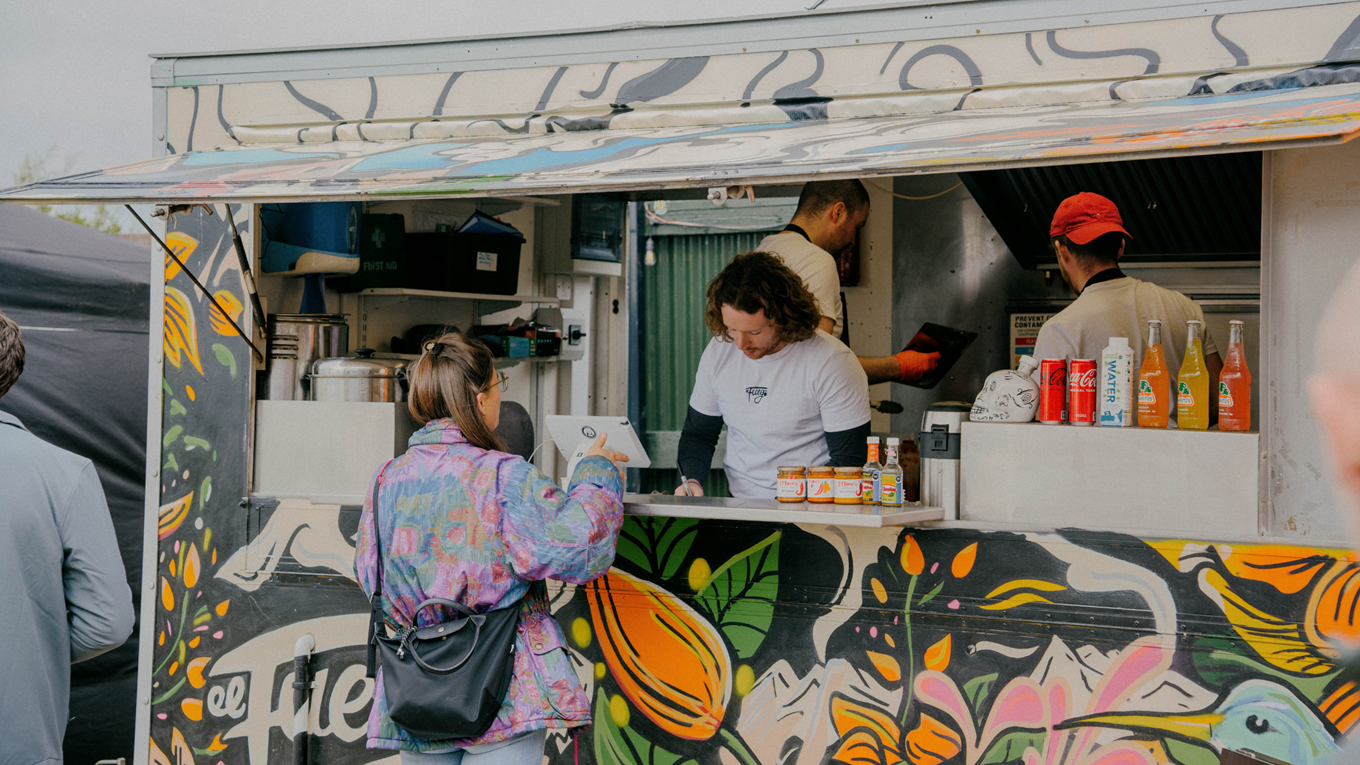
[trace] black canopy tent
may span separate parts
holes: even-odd
[[[38,437],[94,461],[106,495],[136,607],[139,602],[143,539],[149,305],[150,248],[18,206],[0,206],[0,309],[21,325],[26,352],[25,370],[12,390],[0,400],[0,409],[18,417]],[[132,758],[138,641],[137,631],[122,647],[72,668],[70,715],[64,749],[65,761],[73,765],[91,765],[99,759]]]

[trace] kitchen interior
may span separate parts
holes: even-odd
[[[511,381],[504,400],[520,404],[535,427],[528,451],[549,476],[564,470],[565,460],[547,439],[542,417],[551,414],[618,414],[632,418],[657,467],[666,465],[677,433],[649,426],[648,375],[638,345],[645,335],[680,345],[707,342],[703,327],[646,326],[664,319],[638,295],[657,257],[693,257],[660,239],[685,234],[647,220],[645,205],[660,200],[684,201],[690,222],[717,221],[746,206],[796,198],[797,185],[754,188],[755,199],[729,199],[721,207],[703,202],[707,189],[486,199],[432,199],[255,207],[255,251],[263,254],[257,283],[270,316],[270,361],[257,377],[252,495],[357,505],[377,464],[401,452],[412,429],[399,378],[429,332],[447,325],[490,338]],[[1047,222],[1062,197],[1091,190],[1116,201],[1134,238],[1120,266],[1130,275],[1184,292],[1204,308],[1209,332],[1224,349],[1230,319],[1245,320],[1248,356],[1255,369],[1260,332],[1261,152],[1242,152],[868,179],[874,210],[856,251],[857,278],[843,282],[849,344],[860,355],[887,355],[901,349],[925,321],[976,333],[978,337],[939,384],[928,390],[898,384],[875,386],[870,399],[895,403],[874,413],[873,431],[916,440],[928,406],[947,401],[971,403],[988,374],[1014,365],[1030,349],[1040,323],[1074,299],[1047,248]],[[965,431],[962,462],[952,466],[952,519],[994,524],[1065,516],[1007,496],[1042,495],[1064,468],[1100,472],[1112,464],[1166,472],[1170,453],[1130,435],[1064,426],[1043,438],[1064,438],[1048,469],[1016,456],[1038,425],[1019,431],[950,414],[949,431]],[[288,209],[330,207],[329,241],[289,242]],[[346,259],[308,265],[300,253],[292,270],[270,271],[270,254],[276,242],[338,253]],[[1205,480],[1256,484],[1256,461],[1236,456],[1214,460]],[[457,244],[470,221],[505,226],[470,247]],[[675,365],[663,371],[677,396],[688,390],[694,372]],[[630,490],[658,488],[671,477],[662,468],[630,479]],[[355,269],[349,276],[301,274],[328,262]],[[1223,434],[1212,433],[1198,450],[1221,454]],[[1099,437],[1108,457],[1093,462],[1086,444]],[[1080,509],[1092,499],[1094,488],[1066,497]],[[988,446],[970,463],[969,438]],[[747,228],[776,231],[783,223],[772,219]],[[720,248],[737,240],[718,235],[705,246]],[[302,317],[304,305],[315,311],[320,298],[322,319]],[[1183,503],[1165,511],[1174,526]],[[1002,481],[997,462],[1011,462]],[[1254,455],[1255,445],[1228,452]],[[1253,382],[1253,422],[1259,397]],[[1247,523],[1240,507],[1233,522]],[[1182,438],[1169,432],[1140,435]]]
[[[256,375],[251,492],[254,496],[306,498],[315,503],[359,504],[375,467],[403,451],[415,425],[406,409],[405,368],[419,356],[423,342],[447,328],[482,337],[494,351],[497,368],[509,376],[506,406],[519,409],[507,418],[513,431],[501,433],[522,456],[530,457],[539,443],[524,427],[556,412],[605,413],[611,397],[620,402],[626,397],[610,367],[616,360],[610,328],[621,324],[616,296],[625,247],[624,201],[600,197],[518,198],[264,204],[253,209],[259,292],[268,314],[268,362]],[[556,471],[556,454],[547,448],[534,455],[543,470]]]

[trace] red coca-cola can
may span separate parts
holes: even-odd
[[[1040,368],[1040,392],[1039,409],[1037,418],[1042,424],[1062,424],[1066,419],[1067,363],[1064,359],[1043,359]]]
[[[1097,362],[1092,359],[1075,359],[1070,361],[1068,376],[1069,422],[1073,425],[1093,425],[1096,418],[1096,386]]]

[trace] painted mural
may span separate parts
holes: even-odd
[[[448,71],[403,75],[205,85],[192,81],[165,88],[168,113],[167,156],[111,170],[29,185],[5,196],[33,200],[97,198],[147,200],[546,193],[687,186],[740,176],[744,182],[795,182],[827,173],[866,176],[990,166],[996,163],[1129,154],[1224,145],[1352,137],[1360,128],[1360,52],[1360,3],[1352,2],[1254,12],[1025,32],[903,41],[882,40],[834,47],[512,69]],[[903,9],[892,22],[910,30],[922,9]]]
[[[391,76],[375,65],[375,75],[317,77],[318,66],[291,80],[235,82],[227,69],[209,85],[202,76],[178,74],[166,77],[168,153],[259,144],[405,140],[725,124],[766,123],[948,112],[959,109],[1225,94],[1255,87],[1251,83],[1317,64],[1354,60],[1360,52],[1360,4],[1348,2],[1212,15],[1197,9],[1186,17],[1103,25],[1086,18],[1068,27],[1011,32],[1036,22],[1000,9],[968,16],[921,6],[879,11],[858,17],[867,28],[841,34],[835,17],[822,28],[786,25],[782,39],[805,37],[815,47],[763,50],[764,41],[754,40],[752,52],[591,62],[487,69],[488,61],[467,61],[468,50],[432,43],[423,70]],[[486,52],[495,61],[526,60],[525,52],[549,58],[572,42],[516,40],[520,54]],[[636,51],[667,43],[664,35],[637,42]],[[1003,22],[1008,33],[994,33]]]
[[[1000,111],[980,110],[910,117],[788,122],[758,126],[672,127],[623,131],[581,131],[485,140],[311,143],[175,155],[66,179],[38,183],[3,192],[10,199],[107,197],[162,201],[291,198],[315,201],[336,197],[462,196],[585,191],[609,188],[661,188],[732,182],[790,182],[829,173],[867,177],[990,167],[1003,163],[1124,155],[1240,143],[1264,146],[1272,142],[1351,137],[1360,131],[1360,83],[1264,90],[1217,98],[1185,97],[1137,102],[1109,102]]]
[[[1333,641],[1357,637],[1360,566],[1348,552],[1312,547],[1163,540],[1072,530],[1043,533],[841,528],[825,525],[630,518],[624,525],[613,570],[590,585],[549,587],[554,612],[568,636],[567,652],[595,704],[592,724],[577,734],[550,737],[545,762],[614,765],[894,765],[1211,765],[1223,749],[1251,749],[1300,765],[1326,762],[1360,719],[1360,688],[1340,676]],[[156,765],[254,765],[292,761],[292,643],[305,633],[315,635],[309,755],[315,763],[357,763],[396,758],[364,749],[364,728],[373,690],[362,663],[367,608],[353,580],[353,543],[359,508],[288,501],[243,501],[248,351],[215,314],[240,312],[239,287],[220,220],[196,216],[178,221],[169,241],[214,290],[215,305],[181,285],[184,276],[168,270],[162,499],[150,751]]]

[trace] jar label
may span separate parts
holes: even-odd
[[[859,477],[847,478],[836,477],[835,482],[834,495],[836,499],[859,499],[862,495],[862,479]]]
[[[804,499],[807,487],[807,481],[801,478],[787,477],[780,477],[777,481],[777,498],[784,499]]]
[[[808,501],[819,502],[825,502],[832,501],[834,497],[833,490],[833,479],[827,478],[809,478],[807,481],[807,495]]]

